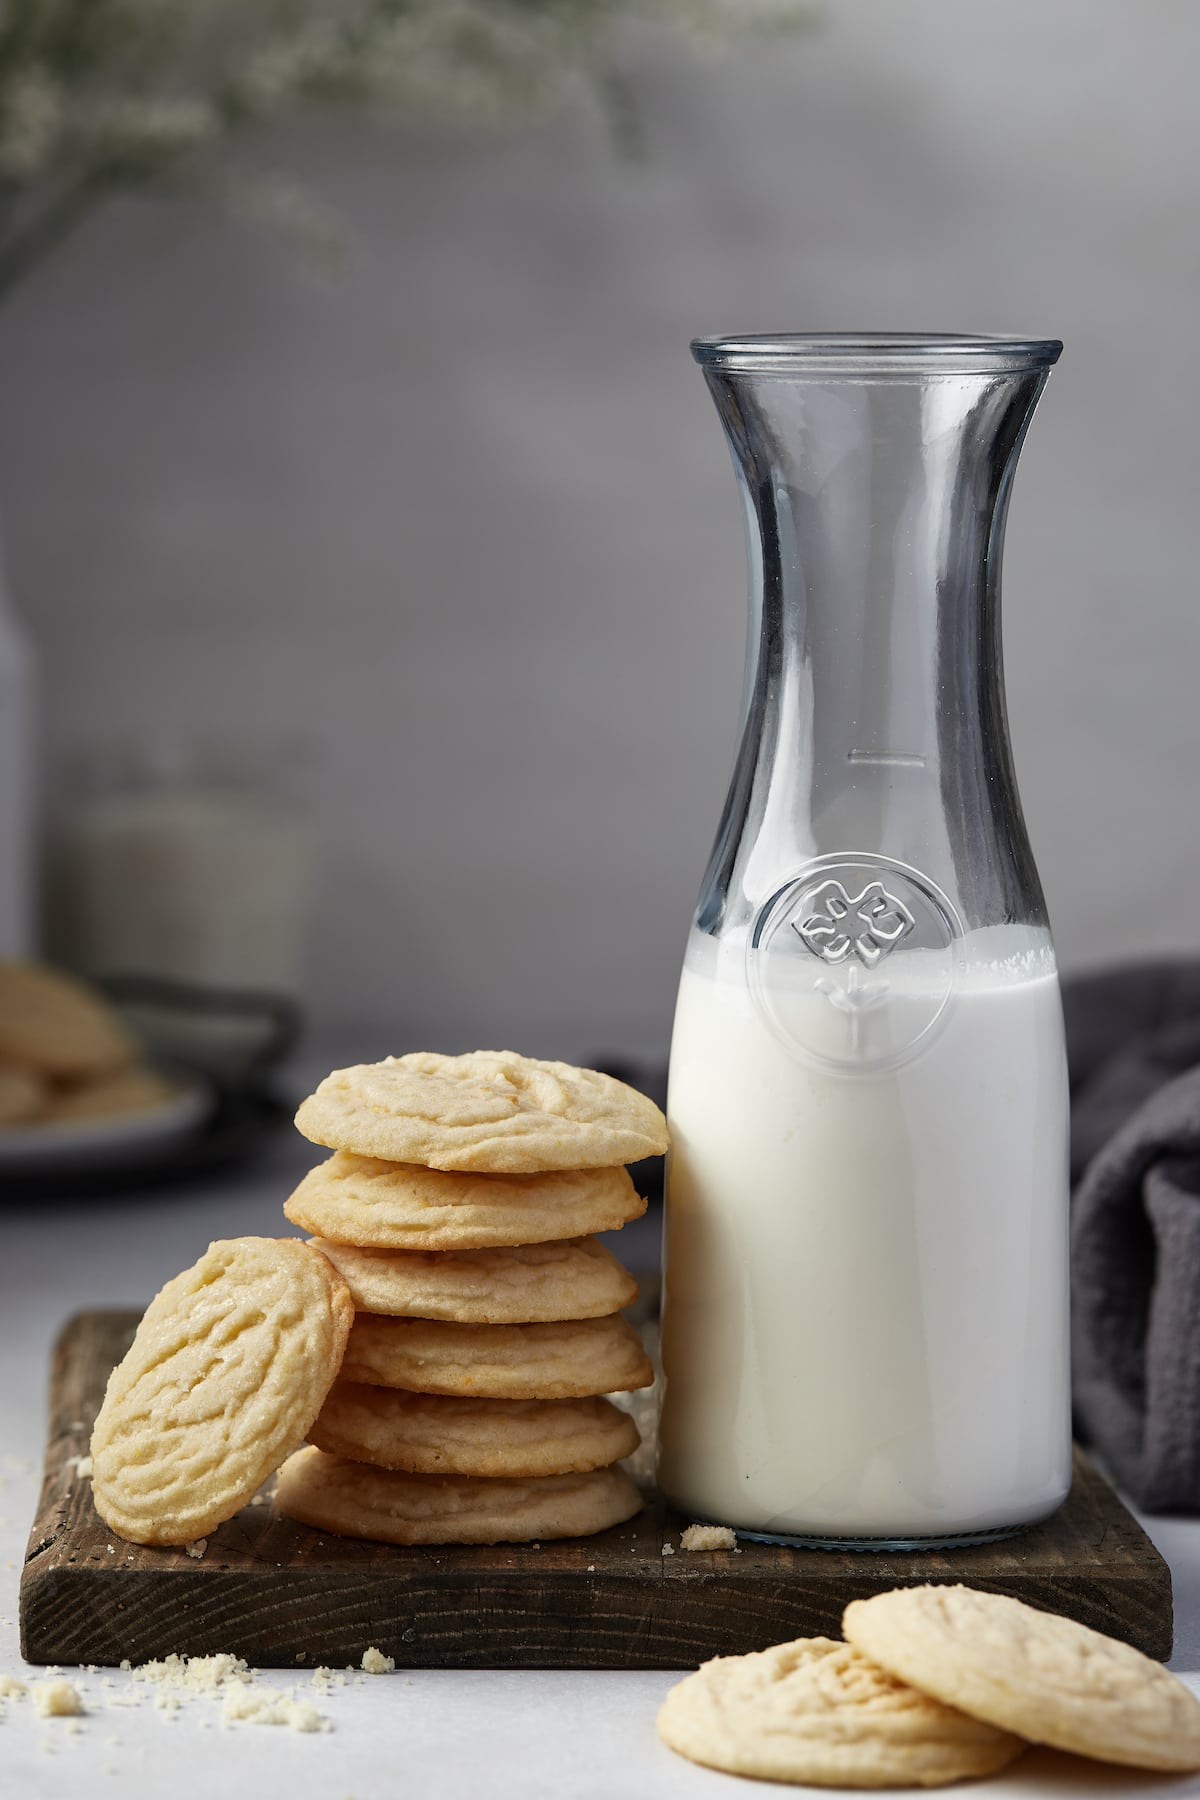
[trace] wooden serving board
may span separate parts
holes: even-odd
[[[842,1553],[745,1544],[739,1553],[679,1553],[680,1520],[655,1501],[634,1521],[592,1538],[524,1546],[404,1549],[332,1537],[276,1517],[269,1504],[250,1505],[210,1537],[204,1557],[128,1545],[103,1526],[70,1459],[85,1454],[108,1372],[131,1340],[137,1314],[89,1311],[68,1322],[55,1347],[45,1477],[21,1583],[21,1645],[30,1662],[113,1664],[179,1654],[235,1653],[256,1666],[356,1665],[369,1644],[411,1667],[682,1668],[714,1654],[742,1652],[801,1635],[838,1635],[845,1602],[902,1584],[962,1581],[1058,1610],[1166,1660],[1172,1645],[1171,1583],[1167,1566],[1107,1485],[1080,1456],[1070,1498],[1053,1519],[1009,1541],[946,1553]]]

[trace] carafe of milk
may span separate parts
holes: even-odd
[[[1008,501],[1019,447],[1061,343],[1047,339],[837,335],[706,339],[693,344],[728,437],[744,502],[751,550],[751,628],[737,762],[685,955],[671,1048],[659,1478],[666,1496],[688,1515],[773,1541],[883,1550],[986,1541],[1051,1513],[1070,1486],[1067,1081],[1060,997],[1046,910],[1022,817],[1008,738],[1001,660],[999,570]]]

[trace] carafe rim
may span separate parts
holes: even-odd
[[[840,373],[868,376],[1022,372],[1053,367],[1062,352],[1062,340],[998,334],[906,333],[834,331],[829,332],[703,336],[692,341],[691,350],[696,361],[707,368],[737,372],[827,376]]]

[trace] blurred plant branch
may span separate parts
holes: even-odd
[[[476,125],[544,111],[572,81],[585,80],[605,107],[618,137],[628,138],[637,121],[615,52],[618,33],[627,22],[671,24],[700,39],[753,29],[789,29],[812,20],[809,5],[758,0],[0,0],[0,297],[103,200],[118,189],[150,184],[202,166],[257,126],[317,104],[357,105],[397,118]],[[321,236],[321,215],[298,190],[266,179],[251,204],[313,240]]]

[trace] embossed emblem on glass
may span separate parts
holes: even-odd
[[[870,853],[844,853],[818,858],[770,897],[756,919],[747,953],[749,986],[774,1035],[803,1058],[850,1071],[869,1071],[906,1061],[929,1041],[953,995],[955,947],[963,931],[951,901],[919,871]]]
[[[916,925],[912,914],[900,899],[888,892],[877,880],[852,897],[840,881],[828,880],[812,896],[813,911],[801,924],[793,920],[791,925],[811,951],[829,964],[838,964],[854,954],[869,968],[874,968]]]

